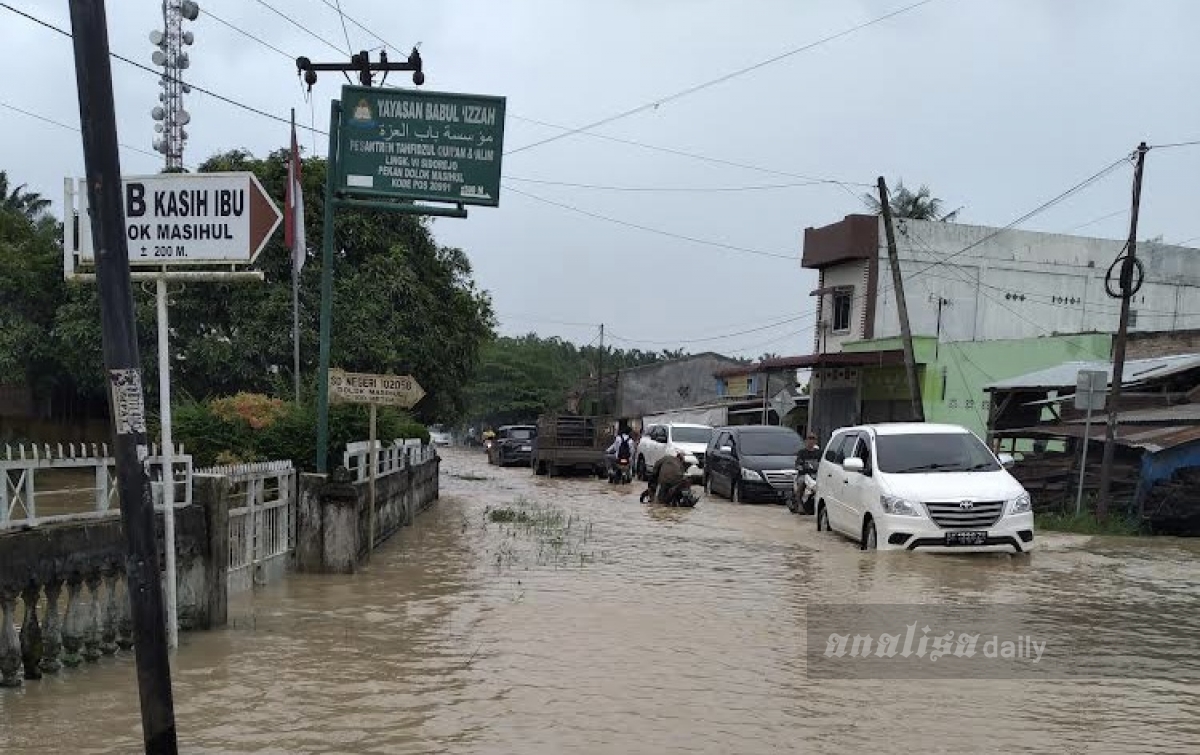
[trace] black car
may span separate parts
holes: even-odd
[[[503,467],[517,464],[529,466],[531,462],[533,443],[537,433],[537,428],[533,425],[510,425],[501,427],[497,430],[495,440],[488,453],[489,463]]]
[[[766,500],[783,503],[793,494],[793,483],[797,472],[795,464],[797,454],[803,446],[803,440],[794,430],[785,427],[761,425],[726,426],[715,429],[706,453],[705,476],[705,492],[720,494],[737,503],[754,500]]]

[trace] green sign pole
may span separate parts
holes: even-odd
[[[323,220],[323,259],[321,287],[320,334],[318,382],[318,415],[316,468],[318,473],[327,473],[329,435],[329,381],[332,309],[334,250],[335,237],[334,230],[335,198],[334,189],[337,173],[338,148],[341,112],[340,102],[334,99],[331,104],[331,112]]]

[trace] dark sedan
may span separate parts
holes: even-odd
[[[501,426],[497,431],[495,440],[488,452],[490,464],[501,466],[518,465],[528,466],[531,462],[533,443],[537,433],[537,426],[529,425]]]

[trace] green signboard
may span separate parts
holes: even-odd
[[[506,98],[463,94],[344,86],[341,99],[342,113],[339,144],[338,189],[341,193],[491,206],[498,206]]]

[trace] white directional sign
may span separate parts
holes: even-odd
[[[165,174],[122,178],[123,198],[130,266],[192,265],[197,264],[251,264],[282,221],[282,215],[253,174],[248,172],[231,173]],[[94,250],[85,221],[80,229],[79,260],[94,262]],[[80,218],[87,218],[86,191],[82,191]]]
[[[413,377],[405,376],[352,373],[334,369],[329,371],[329,392],[331,399],[337,402],[382,405],[403,408],[412,408],[426,393]]]

